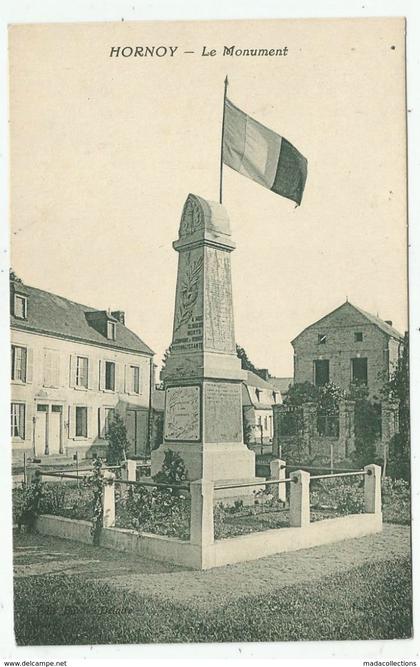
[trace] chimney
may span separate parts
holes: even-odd
[[[393,323],[391,320],[385,320],[385,323],[392,327]]]
[[[119,311],[115,311],[111,312],[111,315],[116,319],[123,325],[125,325],[125,311],[123,311],[117,310]]]

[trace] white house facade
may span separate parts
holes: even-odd
[[[98,311],[42,290],[25,285],[12,274],[11,287],[11,437],[14,462],[22,461],[24,453],[35,458],[69,457],[78,452],[81,458],[106,453],[108,426],[116,410],[121,414],[127,427],[131,456],[147,456],[150,446],[149,424],[151,375],[153,371],[153,351],[135,334],[125,326],[125,316],[123,312]]]

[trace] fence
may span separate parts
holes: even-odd
[[[215,493],[228,489],[237,489],[239,497],[242,489],[261,486],[261,482],[219,484],[202,479],[181,484],[159,484],[153,481],[135,481],[134,465],[126,465],[121,479],[117,479],[113,470],[105,470],[102,500],[103,514],[103,527],[100,537],[101,545],[197,569],[206,569],[231,563],[249,560],[281,552],[292,551],[374,533],[382,530],[380,467],[371,464],[360,471],[311,476],[306,470],[294,470],[287,478],[285,461],[275,460],[270,465],[271,478],[263,483],[271,489],[278,500],[284,503],[288,495],[289,509],[289,527],[272,529],[219,540],[215,539],[214,522]],[[191,501],[190,532],[188,540],[115,527],[116,515],[115,490],[118,485],[128,487],[144,486],[182,489],[188,492]],[[357,476],[364,478],[364,513],[323,520],[312,524],[310,512],[310,480]],[[39,532],[56,535],[86,542],[92,541],[88,522],[43,515],[38,518],[37,525]],[[55,475],[70,476],[66,473],[48,472],[48,476]]]

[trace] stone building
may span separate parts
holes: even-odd
[[[81,458],[97,453],[104,454],[107,446],[107,429],[115,410],[119,411],[126,423],[132,456],[143,456],[148,453],[150,444],[149,421],[151,376],[153,372],[153,352],[138,336],[125,326],[125,314],[121,311],[109,312],[94,309],[42,290],[24,284],[11,273],[11,437],[14,462],[22,460],[24,451],[28,456],[47,459],[70,457],[77,451]]]
[[[403,336],[393,327],[391,321],[384,321],[377,317],[368,313],[347,301],[339,307],[302,331],[292,342],[294,350],[294,383],[302,383],[306,381],[319,386],[331,381],[346,390],[353,381],[366,384],[372,397],[379,397],[381,387],[388,377],[389,373],[399,356],[403,342]]]
[[[366,385],[375,411],[372,417],[372,427],[376,434],[376,456],[385,459],[390,440],[398,430],[398,404],[382,400],[381,389],[401,353],[404,340],[402,335],[392,327],[392,322],[383,320],[366,312],[347,301],[339,307],[302,331],[292,342],[294,350],[294,384],[308,382],[319,387],[331,382],[348,391],[352,382]],[[325,413],[311,401],[295,407],[285,405],[275,406],[273,412],[274,427],[273,450],[274,455],[306,461],[313,460],[331,460],[337,461],[349,459],[355,450],[355,402],[344,398],[339,401],[336,413]]]
[[[256,374],[250,371],[246,371],[246,378],[243,383],[242,390],[242,399],[244,431],[245,439],[248,445],[263,445],[272,443],[273,435],[273,405],[280,405],[282,402],[282,397],[280,391],[268,381],[264,380]]]

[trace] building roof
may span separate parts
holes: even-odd
[[[27,318],[23,319],[11,315],[11,327],[17,329],[25,331],[45,334],[101,346],[102,347],[130,351],[151,356],[155,353],[137,335],[112,316],[108,317],[116,324],[116,333],[115,340],[109,339],[92,326],[88,321],[86,315],[95,312],[94,308],[77,303],[65,298],[17,281],[13,283],[15,292],[26,296],[28,301]]]
[[[278,388],[269,382],[263,379],[252,371],[246,371],[247,375],[247,378],[244,383],[250,386],[273,391],[279,391]]]
[[[291,383],[292,385],[295,379],[292,377],[270,377],[270,383],[283,394],[287,392]]]
[[[291,341],[292,345],[300,335],[312,327],[320,325],[325,319],[345,307],[349,307],[368,320],[372,324],[376,326],[388,336],[402,341],[404,338],[402,334],[396,330],[396,329],[380,318],[369,313],[356,306],[348,301],[347,301],[315,322],[306,327]]]

